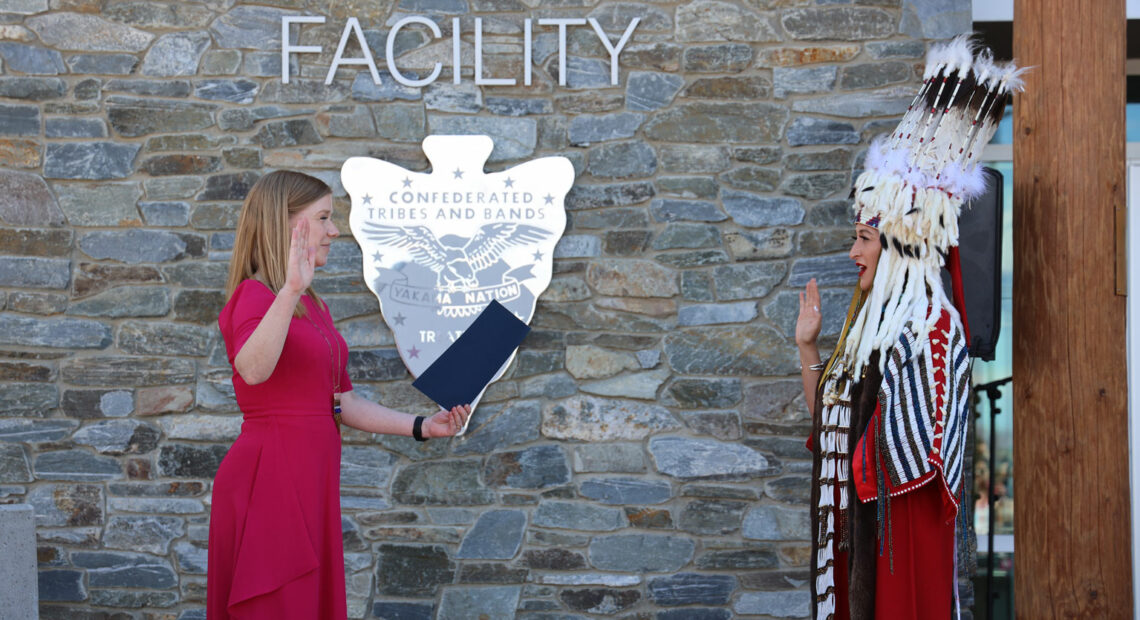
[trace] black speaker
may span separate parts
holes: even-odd
[[[959,221],[959,247],[966,312],[970,335],[969,356],[987,361],[993,361],[1001,326],[1003,203],[1003,175],[996,170],[986,167],[984,171],[987,183],[985,194],[963,206]],[[943,279],[949,297],[951,290],[949,272],[943,270]]]

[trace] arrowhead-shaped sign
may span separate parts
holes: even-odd
[[[341,171],[342,182],[351,198],[350,227],[363,252],[363,276],[379,300],[383,316],[394,335],[400,356],[413,376],[418,377],[463,331],[493,298],[529,324],[538,297],[550,283],[554,248],[566,226],[564,199],[574,180],[573,166],[565,157],[547,157],[526,162],[501,172],[487,174],[482,169],[494,146],[488,136],[428,136],[422,147],[432,165],[431,173],[418,173],[376,158],[356,157],[346,160]],[[510,363],[510,359],[493,377],[497,379]]]

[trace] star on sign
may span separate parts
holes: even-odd
[[[382,260],[382,254],[378,252],[375,252],[372,256],[375,262],[381,262]]]
[[[545,204],[550,205],[553,203],[554,198],[552,195],[548,194],[544,197]]]
[[[418,358],[418,356],[420,352],[414,345],[413,347],[407,350],[408,354],[410,358]]]
[[[536,250],[533,255],[534,261],[538,261],[542,260],[543,256],[542,252]]]
[[[363,204],[367,205],[371,204],[372,197],[370,195],[366,194],[365,194],[362,199]]]
[[[398,313],[393,319],[397,326],[403,326],[405,321],[407,317],[401,314],[403,313]]]
[[[409,177],[405,177],[402,182],[404,188],[405,187],[406,188],[411,186],[412,185],[412,181]]]
[[[462,179],[463,173],[458,167],[453,173],[455,179]]]
[[[505,187],[508,188],[512,188],[514,183],[514,180],[509,177],[507,177],[504,181]]]

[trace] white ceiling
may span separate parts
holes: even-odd
[[[1013,15],[1013,0],[973,0],[973,21],[1012,21]],[[1140,0],[1126,0],[1127,18],[1132,19],[1140,18]]]

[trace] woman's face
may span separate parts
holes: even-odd
[[[870,290],[874,280],[881,247],[879,238],[880,234],[877,229],[861,224],[856,224],[854,241],[849,256],[859,268],[859,288],[865,292]]]
[[[294,228],[302,220],[306,220],[308,224],[308,235],[305,241],[307,246],[317,249],[315,265],[319,267],[326,264],[332,239],[339,235],[339,231],[332,220],[332,195],[327,195],[311,203],[289,218],[290,229]]]

